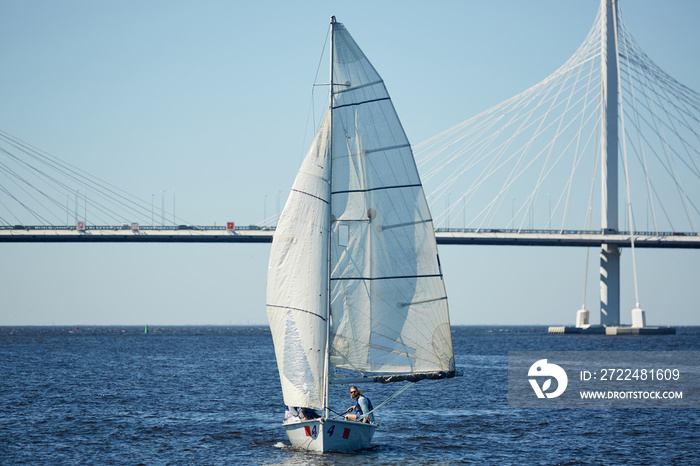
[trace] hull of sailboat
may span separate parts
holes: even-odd
[[[377,426],[376,424],[371,424],[341,420],[326,420],[317,419],[284,424],[288,437],[293,447],[309,451],[328,452],[349,452],[368,448]]]

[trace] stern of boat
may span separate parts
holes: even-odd
[[[283,423],[292,446],[303,450],[325,452],[346,452],[364,449],[369,447],[377,425],[370,423],[355,422],[342,420],[316,419],[312,420]]]

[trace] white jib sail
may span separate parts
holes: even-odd
[[[409,143],[381,78],[341,23],[333,23],[332,136],[331,315],[332,319],[331,366],[368,372],[409,373],[455,370],[446,293],[439,261],[432,220]]]
[[[274,344],[285,405],[308,407],[319,409],[323,407],[323,395],[328,295],[328,257],[327,253],[329,202],[329,115],[326,115],[311,147],[301,166],[286,204],[281,214],[272,243],[267,280],[267,313]]]

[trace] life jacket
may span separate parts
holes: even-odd
[[[369,411],[371,411],[374,409],[372,403],[370,399],[364,395],[360,395],[357,399],[355,405],[355,409],[360,415],[364,414],[362,409],[359,403],[360,398],[365,398],[367,401],[369,407]]]

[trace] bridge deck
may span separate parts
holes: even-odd
[[[0,227],[0,242],[114,242],[203,243],[271,243],[274,228],[256,227],[241,227],[233,231],[220,227],[143,227],[134,231],[120,227],[89,227],[84,230],[79,230],[73,227],[54,228],[25,226]],[[630,232],[606,233],[595,231],[502,230],[479,230],[437,229],[436,234],[438,244],[536,246],[581,246],[586,247],[613,244],[622,247],[630,246]],[[700,235],[692,233],[652,232],[637,232],[635,236],[635,246],[642,248],[700,248]]]

